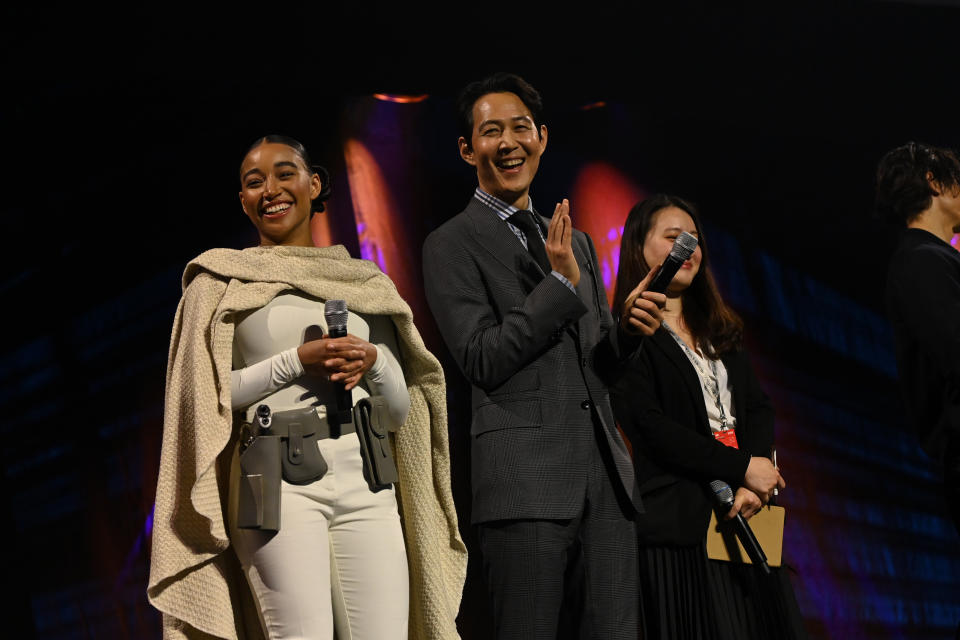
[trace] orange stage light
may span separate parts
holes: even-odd
[[[626,217],[634,204],[646,197],[645,191],[630,180],[626,175],[608,163],[596,162],[584,166],[578,173],[571,195],[571,216],[575,227],[587,233],[594,242],[608,301],[612,305],[615,281],[619,265],[620,243]]]
[[[419,286],[419,274],[409,266],[415,264],[410,253],[411,249],[403,222],[382,170],[372,153],[359,141],[351,139],[345,143],[344,152],[353,207],[362,258],[372,260],[393,279],[402,295],[412,295]]]
[[[330,200],[325,202],[325,211],[321,213],[315,213],[310,221],[311,231],[314,246],[321,247],[327,247],[333,245],[332,235],[330,227],[330,216],[333,215],[333,211]]]
[[[585,111],[595,109],[607,107],[607,103],[604,101],[597,101],[595,102],[586,104],[580,107],[580,110]]]
[[[404,95],[380,93],[374,93],[373,97],[379,100],[387,102],[406,104],[413,103],[417,103],[425,101],[429,96],[428,94],[412,95]]]

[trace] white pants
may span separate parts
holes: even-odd
[[[243,529],[230,531],[236,552],[258,604],[265,633],[271,639],[332,639],[335,627],[337,640],[403,640],[407,639],[408,601],[408,568],[396,501],[393,488],[372,494],[362,476],[362,463],[356,434],[348,434],[336,439],[324,439],[318,443],[329,470],[319,481],[301,487],[282,482],[280,532],[272,533]]]

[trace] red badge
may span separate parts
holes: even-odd
[[[735,429],[728,429],[721,431],[714,431],[713,434],[716,440],[729,447],[739,449]]]

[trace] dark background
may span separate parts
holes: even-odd
[[[253,138],[275,131],[299,137],[334,175],[330,223],[334,238],[360,255],[342,149],[348,136],[360,136],[376,147],[412,257],[405,281],[419,282],[419,247],[424,235],[463,208],[476,180],[457,155],[452,98],[463,84],[495,70],[510,70],[525,76],[544,94],[551,139],[532,192],[536,203],[565,197],[585,163],[604,161],[644,192],[669,191],[696,200],[706,218],[717,274],[726,296],[745,316],[755,365],[778,410],[778,443],[789,488],[786,551],[802,611],[812,638],[949,638],[960,620],[960,544],[944,516],[934,473],[904,426],[882,301],[885,265],[897,234],[871,218],[873,171],[883,151],[911,139],[958,148],[956,51],[960,9],[949,4],[868,2],[821,7],[726,3],[721,6],[674,5],[655,9],[587,5],[569,13],[552,6],[480,3],[444,10],[289,4],[213,10],[155,4],[109,10],[88,7],[6,6],[0,31],[5,95],[0,105],[5,145],[1,295],[6,305],[8,339],[0,353],[1,518],[8,563],[7,625],[21,638],[159,638],[159,615],[145,602],[151,513],[159,453],[166,351],[183,265],[206,248],[251,246],[257,241],[236,200],[239,159]],[[441,343],[414,287],[405,288],[429,345],[448,366],[455,493],[468,542],[468,390]],[[488,637],[483,586],[472,566],[460,620],[464,638]],[[369,96],[377,92],[430,96],[422,103],[384,107]]]

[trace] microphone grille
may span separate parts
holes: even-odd
[[[715,480],[710,482],[710,486],[716,497],[722,504],[731,504],[734,500],[734,495],[732,489],[729,484],[721,480]]]
[[[679,259],[684,261],[690,258],[698,246],[698,238],[687,232],[682,232],[675,241],[670,254]]]
[[[326,300],[324,307],[324,313],[328,326],[335,326],[346,325],[348,314],[345,300]]]

